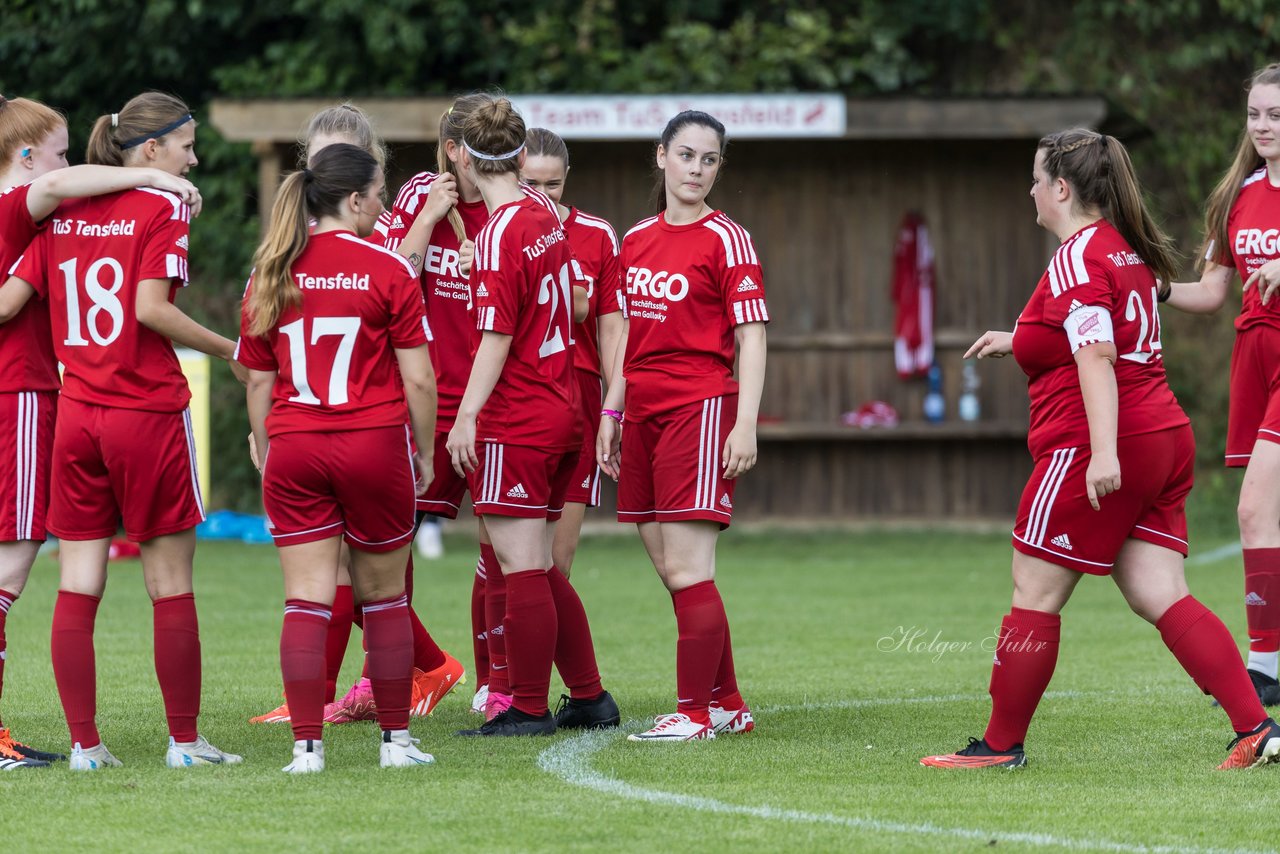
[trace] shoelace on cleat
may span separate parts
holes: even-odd
[[[569,706],[570,696],[562,693],[553,714],[557,717]]]
[[[970,737],[967,746],[957,751],[955,755],[962,756],[971,756],[978,755],[984,746],[983,740],[974,737]]]

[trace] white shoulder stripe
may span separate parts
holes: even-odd
[[[475,263],[483,269],[489,271],[498,271],[500,262],[500,245],[505,230],[520,208],[514,205],[507,208],[495,219],[491,219],[482,230],[476,241],[477,249]]]
[[[615,255],[619,253],[619,245],[615,230],[607,221],[578,211],[577,217],[577,221],[584,225],[604,231],[609,238]]]
[[[640,221],[624,234],[624,239],[632,234],[642,230],[651,226],[658,221],[658,217],[654,216]]]
[[[429,191],[431,185],[438,175],[431,172],[423,172],[416,175],[404,184],[397,195],[395,202],[395,207],[412,214],[416,212],[421,200]]]
[[[1084,260],[1084,255],[1090,239],[1097,231],[1097,227],[1093,226],[1084,230],[1063,244],[1055,253],[1048,270],[1052,295],[1056,297],[1076,286],[1090,282],[1090,278]]]
[[[394,259],[403,267],[410,278],[417,278],[412,266],[405,258],[398,253],[348,233],[337,233],[339,238],[377,252]]]
[[[712,218],[705,223],[705,227],[719,235],[725,251],[726,263],[726,267],[731,268],[737,266],[737,252],[735,242],[728,229]]]
[[[148,187],[138,187],[137,190],[155,195],[163,198],[171,204],[174,210],[171,219],[186,222],[190,222],[190,208],[177,196],[169,192]]]
[[[1243,181],[1241,188],[1246,187],[1262,179],[1267,173],[1266,167],[1264,166],[1253,173]]]

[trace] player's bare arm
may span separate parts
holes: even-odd
[[[1121,488],[1121,472],[1117,454],[1118,394],[1114,368],[1117,353],[1114,343],[1104,342],[1083,346],[1075,355],[1083,400],[1089,425],[1091,458],[1086,474],[1086,488],[1090,503],[1095,510],[1100,510],[1099,499]]]
[[[735,336],[738,354],[739,393],[737,415],[734,427],[727,437],[722,456],[726,479],[732,479],[752,469],[757,461],[757,441],[756,430],[759,406],[763,388],[767,350],[765,323],[745,323],[736,327]]]
[[[490,396],[500,376],[512,343],[512,336],[485,330],[475,358],[472,370],[455,422],[446,443],[454,469],[459,475],[464,477],[478,466],[478,458],[475,451],[476,423],[478,415]]]
[[[1169,296],[1166,302],[1169,306],[1185,312],[1195,314],[1214,314],[1225,304],[1234,272],[1234,268],[1207,261],[1200,280],[1195,282],[1171,283]]]

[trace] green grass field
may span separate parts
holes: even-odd
[[[620,733],[557,736],[544,740],[463,740],[451,733],[476,721],[468,712],[469,684],[412,727],[438,764],[423,769],[380,770],[373,723],[329,728],[325,773],[298,779],[280,773],[292,746],[288,726],[245,723],[278,702],[281,583],[273,548],[202,543],[197,556],[197,590],[204,649],[203,735],[246,758],[243,766],[170,771],[163,767],[164,719],[151,659],[150,609],[136,563],[116,564],[98,620],[99,722],[106,743],[127,767],[78,776],[62,768],[0,776],[0,850],[259,851],[443,850],[489,851],[786,849],[914,851],[1039,850],[1262,850],[1276,846],[1272,818],[1280,769],[1217,774],[1231,732],[1224,715],[1195,690],[1149,626],[1130,613],[1109,581],[1085,580],[1064,615],[1062,651],[1056,676],[1028,739],[1029,767],[1016,772],[949,772],[919,767],[919,756],[959,748],[985,724],[991,636],[1009,602],[1009,548],[1006,537],[910,533],[782,534],[733,530],[720,543],[720,583],[732,622],[740,685],[756,712],[755,733],[687,746],[629,744]],[[674,707],[674,623],[670,603],[633,536],[587,539],[573,575],[592,619],[602,671],[623,712],[624,731]],[[67,738],[46,652],[57,566],[44,556],[9,619],[4,718],[20,738],[38,746],[65,748]],[[470,665],[468,607],[473,546],[453,534],[445,561],[419,564],[416,604],[441,644]],[[1243,629],[1238,556],[1191,566],[1191,589],[1240,633]],[[341,679],[344,690],[360,666],[357,632]]]

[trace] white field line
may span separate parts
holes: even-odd
[[[1232,557],[1241,553],[1242,547],[1240,543],[1228,544],[1209,551],[1193,555],[1187,558],[1186,565],[1191,566],[1212,563]]]
[[[1065,837],[1048,834],[986,830],[980,828],[950,827],[927,823],[909,823],[779,808],[767,805],[755,806],[737,805],[714,799],[637,786],[594,770],[590,766],[591,757],[619,738],[617,732],[595,731],[572,737],[547,748],[537,758],[539,768],[571,785],[619,798],[666,806],[682,807],[700,812],[746,816],[768,820],[825,825],[869,832],[1022,844],[1049,848],[1122,852],[1126,854],[1174,854],[1179,851],[1200,854],[1253,854],[1241,849],[1136,845],[1095,837]],[[987,695],[946,695],[933,697],[880,698],[775,706],[759,710],[767,714],[796,711],[981,700]],[[1087,696],[1098,692],[1066,692],[1048,692],[1045,697],[1071,698]],[[637,722],[631,721],[625,727],[638,730]]]

